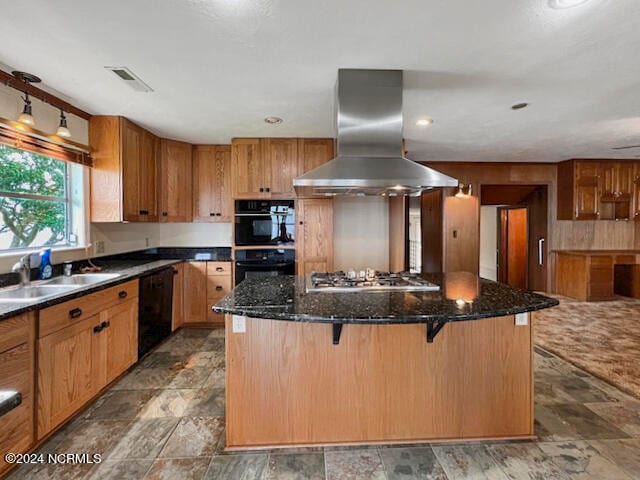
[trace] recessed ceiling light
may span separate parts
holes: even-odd
[[[526,108],[530,105],[529,104],[525,102],[520,102],[522,103],[519,103],[512,105],[511,109],[514,110],[518,110]]]
[[[281,124],[283,121],[283,119],[279,117],[271,116],[269,116],[264,119],[265,123],[272,124]]]
[[[416,125],[418,126],[425,127],[430,125],[433,124],[433,119],[429,117],[425,117],[418,120],[417,119]]]
[[[558,9],[564,9],[576,7],[588,2],[590,0],[549,0],[549,4],[551,8]]]

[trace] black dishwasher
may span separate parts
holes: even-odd
[[[174,268],[169,267],[140,278],[139,291],[139,308],[138,357],[141,358],[171,333]]]

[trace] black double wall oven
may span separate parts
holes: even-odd
[[[248,278],[261,278],[282,275],[295,275],[295,205],[293,200],[235,200],[234,232],[234,240],[237,247],[253,247],[244,249],[235,249],[235,285]]]

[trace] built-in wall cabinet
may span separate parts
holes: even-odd
[[[304,275],[313,271],[328,272],[333,271],[334,250],[333,245],[333,199],[302,199],[297,202],[296,253],[297,275]]]
[[[231,222],[233,217],[233,207],[231,187],[231,147],[227,145],[195,145],[193,151],[193,222]]]
[[[159,169],[160,217],[160,222],[177,222],[186,223],[191,222],[193,217],[192,170],[192,144],[170,140],[162,139]]]
[[[576,159],[558,163],[558,220],[640,220],[640,162],[627,160],[589,160]]]
[[[157,168],[160,140],[156,136],[123,117],[113,116],[93,116],[89,122],[89,137],[95,166],[90,170],[91,186],[91,203],[90,210],[92,222],[158,222]]]
[[[232,189],[234,198],[241,199],[250,199],[261,198],[270,199],[295,198],[293,183],[294,178],[332,159],[334,155],[334,140],[329,138],[310,139],[296,138],[237,138],[232,140],[232,164],[233,180]]]

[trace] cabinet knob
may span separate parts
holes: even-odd
[[[168,212],[162,212],[162,216],[165,217],[169,216],[168,215]]]
[[[216,285],[216,291],[220,291],[224,288],[223,287],[218,285],[217,287]]]
[[[268,186],[266,189],[266,192],[270,192],[270,188]]]
[[[129,294],[125,291],[121,291],[118,293],[118,297],[122,299],[126,298],[128,295]]]
[[[104,327],[103,327],[101,323],[93,328],[93,331],[94,333],[98,333],[102,331]]]
[[[260,187],[259,190],[259,192],[262,192],[260,193],[264,192],[264,188]]]
[[[103,322],[102,322],[100,326],[102,327],[102,329],[110,327],[110,321],[105,321]]]
[[[70,318],[74,318],[73,319],[80,317],[82,314],[82,309],[80,308],[75,308],[71,310],[70,309],[69,314]]]
[[[303,225],[303,221],[299,221],[299,225]]]

